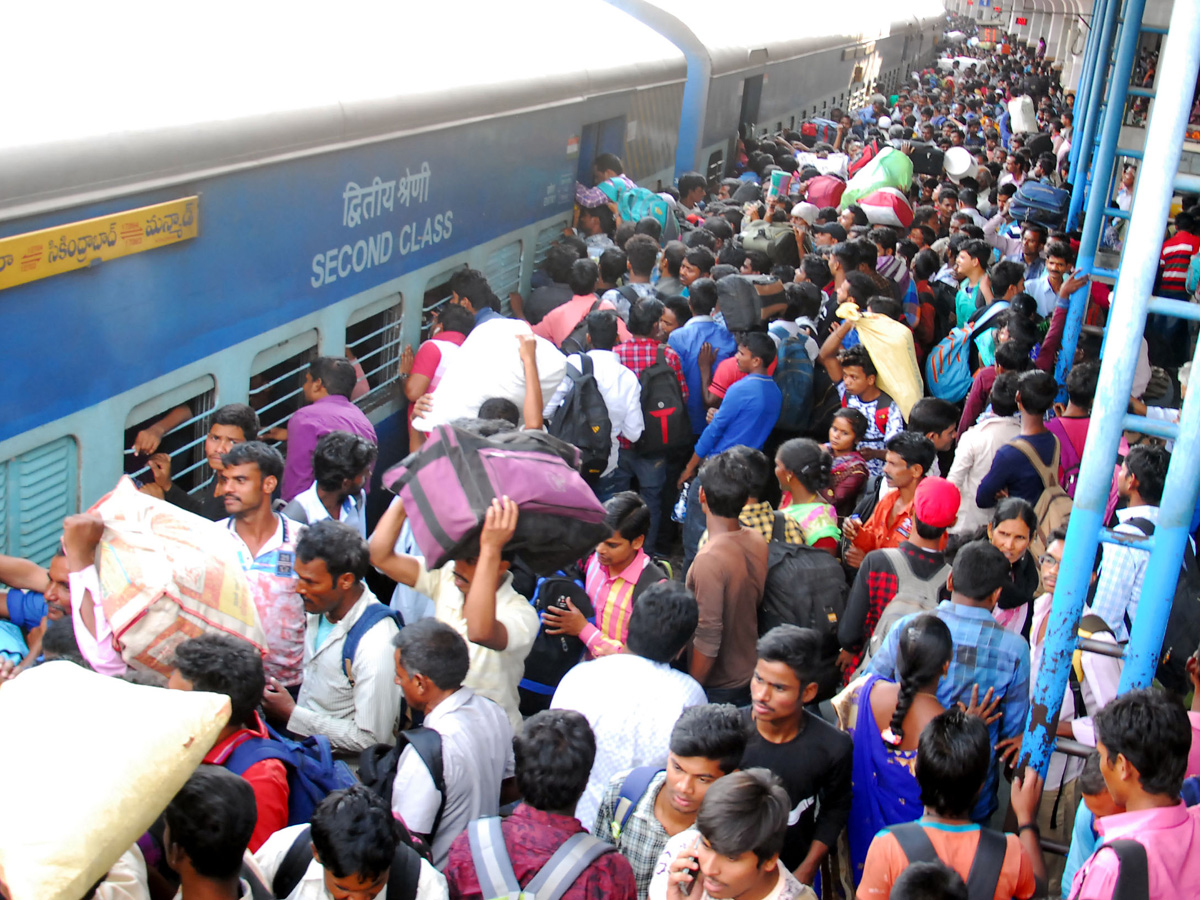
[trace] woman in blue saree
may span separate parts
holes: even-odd
[[[870,675],[862,685],[857,698],[857,715],[850,730],[854,741],[852,777],[853,796],[848,835],[854,883],[858,885],[868,848],[876,833],[890,825],[918,819],[924,811],[914,773],[919,735],[928,722],[945,710],[936,695],[937,685],[948,669],[954,647],[948,626],[934,615],[926,613],[903,622],[898,648],[896,667],[898,683]]]

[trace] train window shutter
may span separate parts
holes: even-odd
[[[500,300],[504,311],[509,312],[509,294],[519,291],[523,258],[523,244],[519,240],[497,248],[490,253],[483,272],[494,292]]]
[[[563,231],[567,224],[565,221],[559,221],[544,227],[538,231],[535,246],[535,269],[543,263],[550,247],[563,236]]]
[[[19,456],[0,466],[0,501],[6,513],[0,526],[0,538],[7,554],[30,559],[45,566],[57,549],[62,529],[62,519],[77,512],[77,486],[78,482],[77,443],[73,437],[65,436]]]

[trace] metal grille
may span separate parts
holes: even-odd
[[[0,466],[0,499],[5,513],[0,528],[5,553],[30,559],[45,566],[58,548],[63,519],[76,512],[77,494],[77,445],[74,437],[66,436],[21,455]]]
[[[523,252],[523,244],[519,240],[492,251],[485,265],[484,273],[493,290],[503,303],[511,292],[519,291]]]
[[[534,252],[534,262],[535,268],[541,266],[544,262],[549,249],[555,242],[561,238],[563,233],[564,223],[560,221],[546,226],[537,233]]]
[[[304,373],[317,355],[317,332],[314,330],[285,342],[270,350],[261,352],[255,361],[250,387],[250,404],[258,413],[263,432],[285,425],[290,416],[303,404],[303,391]],[[290,355],[278,362],[272,362],[280,353],[290,351]]]
[[[171,480],[184,490],[193,491],[207,479],[207,469],[202,468],[205,464],[204,442],[209,428],[215,400],[215,389],[209,388],[182,402],[173,404],[158,414],[127,429],[125,435],[125,455],[129,464],[136,455],[132,447],[133,441],[139,431],[157,422],[174,409],[184,405],[191,411],[190,416],[164,434],[157,452],[167,452],[171,461]],[[133,469],[127,464],[126,470],[135,481],[149,476],[149,467],[144,465]],[[211,385],[213,379],[207,379]]]
[[[354,401],[365,413],[389,402],[399,378],[399,360],[401,353],[402,296],[398,293],[388,298],[390,305],[379,311],[350,322],[346,332],[346,347],[361,366],[370,389]]]
[[[437,311],[452,299],[452,294],[449,287],[449,276],[446,280],[428,287],[423,297],[422,312],[421,337],[422,341],[429,339],[434,317]]]

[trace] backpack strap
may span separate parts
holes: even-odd
[[[618,847],[622,830],[636,807],[643,797],[654,779],[663,769],[653,766],[641,766],[631,770],[621,784],[610,827],[613,839]]]
[[[1144,900],[1149,894],[1148,862],[1145,847],[1136,840],[1124,839],[1104,843],[1097,850],[1108,848],[1116,854],[1119,864],[1119,872],[1112,896],[1113,900]]]
[[[895,837],[909,864],[920,862],[931,862],[940,861],[937,853],[925,830],[918,822],[914,821],[890,826],[887,830]]]
[[[467,828],[472,860],[480,887],[482,897],[490,900],[515,899],[521,894],[521,888],[516,878],[503,836],[500,817],[492,816],[471,821]]]
[[[343,669],[352,687],[354,683],[352,666],[358,646],[363,636],[380,621],[391,618],[400,629],[404,627],[403,615],[378,601],[366,606],[359,618],[349,629],[343,642],[342,655]]]
[[[273,878],[271,888],[276,898],[288,898],[301,880],[314,858],[312,852],[311,827],[305,827],[297,836],[283,858]]]
[[[387,894],[390,900],[416,900],[420,879],[422,864],[422,857],[409,841],[402,837],[398,842],[387,882]]]
[[[651,560],[648,559],[634,586],[631,596],[631,601],[636,601],[644,591],[653,585],[668,579],[665,572]]]
[[[274,896],[270,889],[259,878],[249,865],[243,862],[240,878],[246,882],[250,889],[251,896],[251,900],[274,900]]]
[[[773,519],[771,539],[772,542],[786,542],[786,515],[776,509],[773,514]]]
[[[1024,454],[1034,467],[1043,482],[1044,490],[1058,486],[1058,472],[1060,461],[1060,450],[1057,437],[1055,437],[1055,448],[1049,467],[1043,462],[1038,452],[1030,442],[1022,436],[1009,441],[1008,445]]]
[[[979,840],[967,879],[968,900],[991,900],[995,895],[1007,850],[1007,835],[981,826],[979,833]]]
[[[618,288],[618,292],[625,298],[630,301],[631,305],[636,303],[640,300],[640,296],[634,287],[629,283]]]
[[[444,812],[446,801],[446,788],[442,755],[442,739],[438,732],[430,728],[422,726],[401,732],[400,738],[412,747],[430,773],[433,783],[441,798],[430,833],[431,839],[437,832]]]
[[[614,846],[595,837],[584,830],[573,835],[562,844],[524,889],[523,895],[538,900],[559,900],[591,863],[606,853],[617,851]]]
[[[277,741],[267,738],[251,737],[236,745],[225,760],[224,767],[236,775],[241,776],[252,766],[265,760],[274,759],[294,767],[295,763],[290,750]]]

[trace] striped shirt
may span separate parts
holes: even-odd
[[[623,651],[628,632],[629,622],[633,607],[633,595],[637,582],[650,560],[644,550],[639,549],[633,558],[620,572],[614,573],[600,563],[598,555],[594,553],[586,566],[585,589],[593,604],[596,624],[587,623],[580,635],[592,658]]]
[[[1200,252],[1200,237],[1183,231],[1177,231],[1175,235],[1165,241],[1162,248],[1159,265],[1162,271],[1161,282],[1163,292],[1173,297],[1186,298],[1186,277],[1191,258]]]

